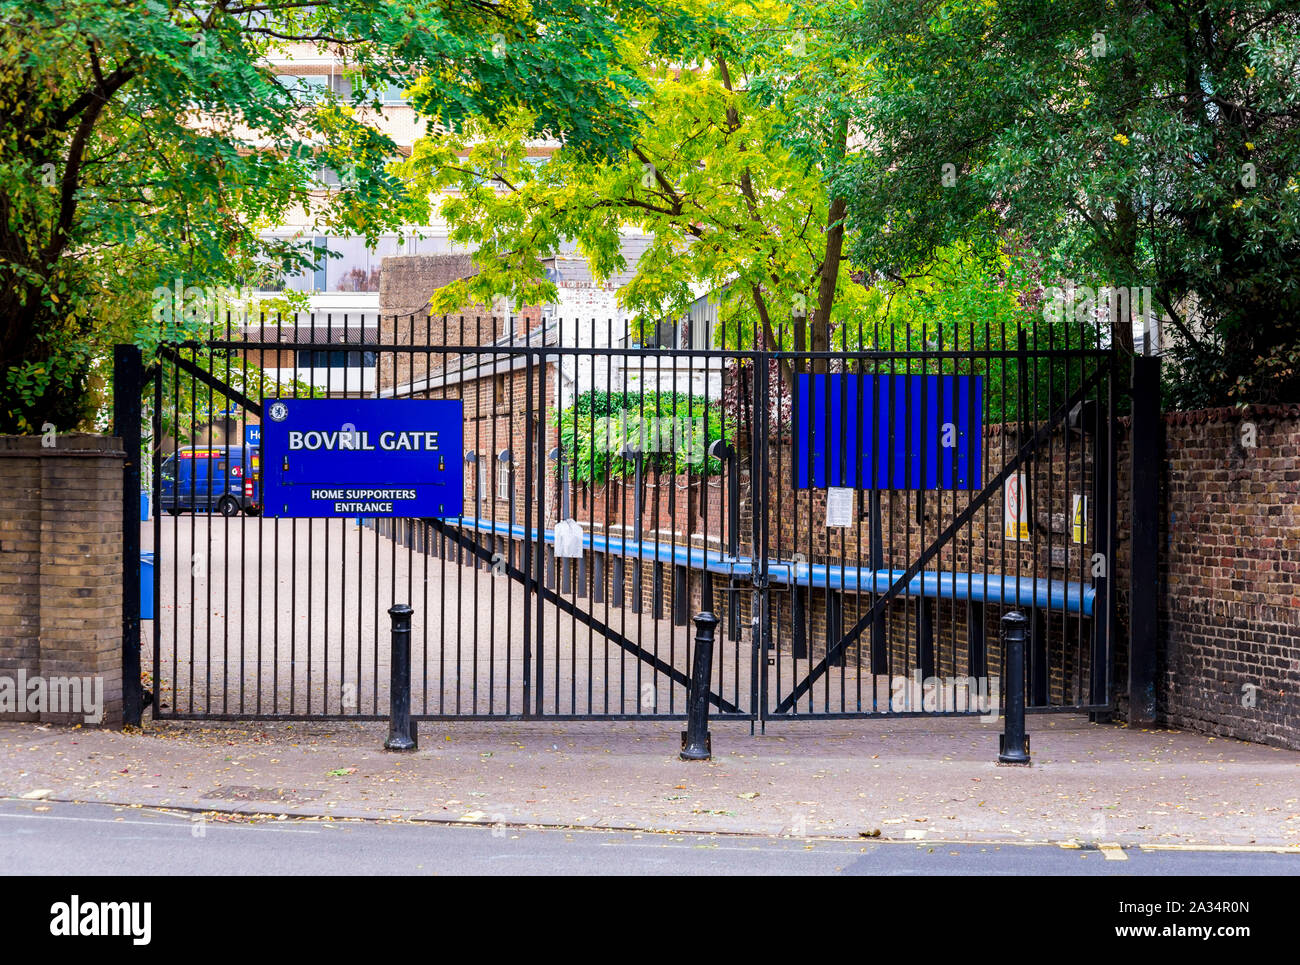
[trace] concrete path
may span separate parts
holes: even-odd
[[[713,729],[714,762],[694,765],[678,761],[680,723],[477,722],[422,725],[418,752],[396,755],[381,750],[386,726],[376,723],[231,725],[155,724],[133,733],[0,723],[0,796],[32,800],[81,801],[239,813],[360,817],[524,827],[545,826],[888,840],[1259,847],[1300,850],[1300,753],[1191,734],[1092,724],[1079,717],[1031,717],[1033,767],[1015,768],[995,765],[998,726],[973,720],[831,721],[772,725],[766,736],[750,736],[747,725],[716,724]]]

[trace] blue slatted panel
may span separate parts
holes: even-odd
[[[796,488],[837,486],[890,490],[979,490],[982,485],[981,453],[984,376],[942,375],[876,375],[832,374],[797,376]],[[954,445],[944,446],[944,426],[955,428]]]

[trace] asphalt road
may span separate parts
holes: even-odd
[[[609,832],[403,823],[287,820],[223,820],[197,815],[109,805],[10,800],[0,800],[0,873],[11,875],[434,875],[1016,875],[1219,875],[1300,875],[1300,855],[1261,851],[1212,851],[1064,848],[1054,845],[926,842],[922,844],[735,836]]]

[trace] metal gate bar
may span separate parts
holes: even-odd
[[[710,700],[720,714],[756,722],[799,716],[836,718],[898,714],[878,685],[914,670],[985,677],[1001,663],[987,630],[1002,608],[1028,601],[1035,629],[1030,649],[1031,711],[1105,711],[1111,707],[1113,598],[1108,570],[1091,572],[1083,550],[1090,547],[1109,565],[1114,536],[1114,354],[1098,333],[1047,332],[1045,348],[1018,332],[958,328],[913,345],[914,332],[845,333],[839,350],[791,350],[785,327],[771,341],[720,322],[707,348],[619,343],[613,322],[416,316],[224,319],[207,341],[164,345],[151,365],[154,590],[158,608],[150,657],[156,716],[183,719],[380,719],[387,704],[383,615],[395,601],[412,604],[416,719],[672,719],[684,717],[692,646],[690,615],[711,608],[723,617]],[[263,473],[244,431],[259,422],[264,398],[324,396],[457,399],[466,411],[465,494],[486,529],[445,520],[276,520],[257,514]],[[827,529],[812,517],[826,491],[794,486],[813,456],[795,448],[794,378],[824,376],[820,411],[830,416],[830,377],[881,376],[895,406],[894,376],[952,377],[983,377],[981,426],[1000,430],[978,441],[983,476],[977,491],[907,492],[854,484],[852,523]],[[989,540],[1004,484],[1024,472],[1031,506],[1048,506],[1045,538],[1035,516],[1028,540]],[[840,393],[836,473],[877,442],[876,425],[848,424],[847,391]],[[919,479],[933,468],[910,419],[885,447],[891,480],[895,446],[918,457]],[[586,537],[578,557],[555,556],[554,526],[573,518]],[[1086,498],[1078,548],[1054,520],[1073,497]],[[664,419],[684,422],[689,448],[646,441]],[[921,394],[918,425],[940,415]]]

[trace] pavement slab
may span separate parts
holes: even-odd
[[[384,752],[385,724],[373,722],[146,723],[145,729],[121,731],[15,723],[0,723],[0,797],[164,807],[204,812],[213,817],[259,814],[502,825],[894,840],[1285,848],[1300,851],[1300,752],[1194,734],[1093,723],[1082,716],[1030,717],[1033,766],[1014,767],[995,764],[999,724],[964,719],[839,720],[771,723],[765,735],[751,736],[748,725],[716,721],[712,728],[714,759],[704,764],[679,761],[680,721],[573,722],[569,721],[421,722],[417,752]]]

